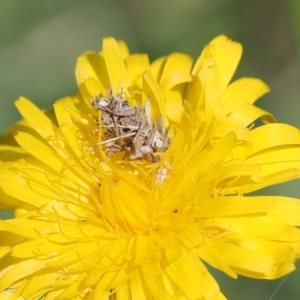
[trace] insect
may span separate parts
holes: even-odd
[[[166,151],[171,143],[171,139],[168,135],[168,128],[163,125],[163,119],[162,115],[155,123],[152,122],[150,100],[146,101],[145,106],[130,106],[128,100],[124,98],[121,93],[114,94],[110,86],[108,89],[108,98],[101,94],[94,99],[90,100],[91,105],[96,109],[101,111],[101,121],[96,118],[95,123],[103,128],[103,132],[102,141],[90,148],[93,149],[98,146],[103,145],[106,155],[110,156],[115,153],[120,152],[125,152],[131,160],[142,159],[154,162],[159,162],[162,157],[162,153]],[[98,132],[97,129],[91,134]]]
[[[165,164],[164,167],[162,167],[158,168],[158,169],[155,175],[155,180],[158,185],[162,185],[167,178],[168,174],[168,172],[171,168],[172,167],[168,164]]]

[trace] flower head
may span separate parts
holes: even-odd
[[[292,126],[277,123],[271,114],[252,104],[270,89],[260,79],[244,78],[230,82],[241,56],[241,45],[220,35],[207,45],[194,65],[189,55],[174,53],[150,63],[146,54],[130,55],[125,44],[110,38],[104,39],[101,53],[87,52],[79,57],[76,68],[76,75],[79,91],[76,95],[58,100],[54,105],[54,112],[43,112],[27,99],[21,97],[15,104],[24,119],[7,132],[7,139],[15,134],[17,145],[11,142],[1,146],[2,160],[0,167],[1,198],[2,208],[15,209],[15,218],[0,222],[1,239],[0,284],[1,296],[10,299],[109,299],[202,299],[225,299],[216,282],[203,263],[207,263],[236,279],[239,274],[253,278],[274,279],[291,272],[300,252],[300,231],[295,226],[300,226],[300,202],[296,199],[276,196],[246,196],[251,192],[278,183],[299,178],[300,156],[300,131]],[[264,125],[256,127],[254,122],[260,118]]]

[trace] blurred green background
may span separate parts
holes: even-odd
[[[76,91],[74,69],[77,56],[87,50],[100,50],[102,37],[111,36],[126,40],[132,52],[147,52],[152,59],[176,51],[186,52],[196,58],[205,44],[217,35],[223,33],[243,44],[245,52],[235,77],[248,76],[261,78],[270,85],[272,92],[259,101],[259,106],[272,112],[279,122],[284,122],[300,127],[300,95],[299,74],[300,40],[300,0],[180,0],[99,0],[0,0],[0,131],[2,132],[20,118],[14,106],[14,101],[21,95],[30,99],[43,108],[49,108],[55,100]],[[230,300],[268,300],[282,281],[261,281],[242,278],[233,281],[217,271],[212,270],[219,282],[222,290]],[[287,299],[292,300],[300,299],[300,270],[291,273],[271,300]],[[265,194],[287,195],[300,198],[299,181],[270,188],[260,193]]]

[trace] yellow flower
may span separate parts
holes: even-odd
[[[43,112],[27,99],[21,97],[15,104],[24,119],[7,133],[7,138],[17,132],[15,139],[19,146],[10,141],[0,147],[1,155],[0,176],[2,208],[15,210],[15,219],[0,221],[0,279],[0,296],[4,299],[109,299],[195,299],[225,299],[216,282],[203,263],[207,263],[234,278],[239,274],[253,278],[274,279],[291,272],[300,251],[300,203],[297,199],[275,196],[246,196],[250,192],[299,177],[300,157],[300,131],[292,126],[276,123],[273,116],[252,104],[270,89],[259,79],[243,78],[229,84],[241,56],[242,46],[220,35],[208,44],[194,65],[188,55],[176,53],[158,59],[150,64],[146,54],[130,55],[125,44],[110,38],[104,39],[101,53],[88,52],[79,57],[75,71],[80,93],[58,100],[54,105],[54,112]],[[260,118],[264,125],[255,126],[255,121]]]

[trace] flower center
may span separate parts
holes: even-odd
[[[129,159],[134,160],[139,159],[154,162],[159,162],[162,158],[162,153],[166,151],[171,143],[171,139],[168,135],[168,128],[163,125],[163,116],[160,116],[153,124],[151,117],[151,112],[150,101],[146,100],[145,106],[130,106],[128,100],[124,98],[121,93],[114,94],[111,87],[108,90],[108,98],[101,93],[94,99],[90,100],[91,105],[96,109],[101,112],[101,121],[97,117],[95,122],[101,129],[102,134],[101,141],[92,148],[102,145],[106,154],[108,157],[117,152],[125,152]]]

